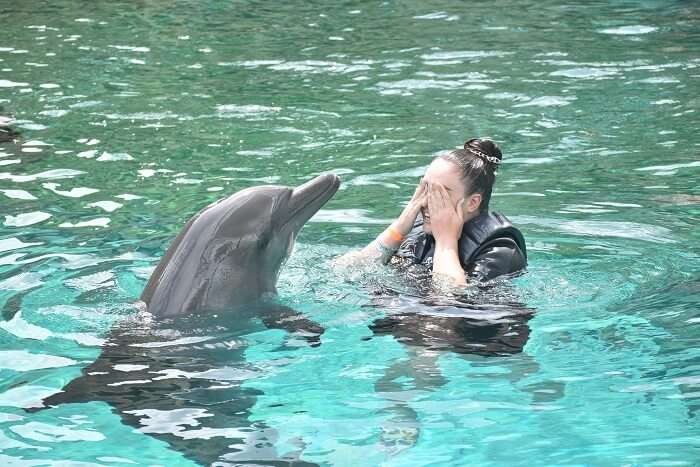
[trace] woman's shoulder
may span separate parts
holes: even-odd
[[[464,225],[463,236],[467,236],[475,246],[474,250],[470,256],[476,255],[482,247],[498,239],[511,239],[520,250],[525,258],[527,254],[524,237],[521,231],[516,227],[512,223],[505,215],[494,211],[488,211],[481,214]]]

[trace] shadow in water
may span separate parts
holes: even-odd
[[[378,307],[387,312],[387,316],[374,321],[369,327],[375,335],[392,335],[400,342],[406,345],[420,347],[429,350],[441,350],[464,354],[474,354],[486,356],[500,356],[520,353],[527,341],[530,331],[528,323],[535,311],[519,303],[483,303],[422,299],[417,297],[391,296],[384,295],[373,300],[372,306]]]
[[[367,306],[381,310],[386,316],[374,320],[369,326],[375,336],[391,335],[407,349],[407,357],[394,362],[375,384],[375,391],[388,401],[388,405],[383,411],[388,417],[382,428],[381,442],[389,453],[393,455],[413,446],[421,435],[418,415],[410,405],[420,392],[433,391],[448,384],[438,365],[439,357],[446,353],[456,353],[465,358],[476,359],[511,356],[522,352],[530,333],[528,322],[536,311],[515,300],[510,287],[504,284],[495,287],[476,289],[467,296],[436,296],[426,275],[420,272],[417,276],[409,274],[404,276],[412,288],[410,292],[395,290],[385,285],[376,288],[371,303]]]
[[[0,143],[4,143],[15,142],[19,139],[20,135],[17,131],[9,127],[3,126],[0,125]]]
[[[98,359],[82,371],[82,376],[70,382],[62,391],[44,400],[46,406],[98,400],[108,403],[126,424],[167,443],[180,453],[202,465],[232,465],[307,466],[316,465],[299,459],[303,446],[297,451],[279,455],[275,449],[276,431],[263,423],[250,423],[249,414],[261,392],[243,386],[246,381],[261,375],[263,370],[247,363],[244,354],[247,344],[245,336],[266,326],[292,331],[313,346],[319,345],[322,328],[289,308],[276,304],[264,304],[224,316],[192,317],[164,322],[150,321],[151,315],[144,311],[126,319],[112,329]],[[263,322],[256,329],[255,322]]]
[[[18,141],[20,137],[20,133],[16,130],[9,125],[14,121],[14,117],[10,116],[4,116],[8,114],[7,113],[3,106],[0,106],[0,143],[14,143]]]
[[[656,327],[663,329],[664,333],[659,333],[654,341],[659,345],[657,357],[663,364],[663,370],[644,375],[652,379],[670,381],[677,387],[680,393],[679,397],[686,403],[689,419],[697,419],[700,415],[700,377],[697,372],[700,367],[700,333],[697,328],[700,321],[700,276],[687,280],[666,284],[661,287],[655,284],[651,287],[642,289],[617,310],[621,313],[640,317]]]
[[[398,283],[381,282],[373,287],[373,298],[368,306],[382,311],[386,316],[375,320],[370,326],[374,335],[392,335],[404,345],[435,351],[441,351],[488,356],[514,355],[521,352],[529,337],[528,321],[533,317],[535,310],[520,303],[511,284],[505,279],[495,281],[488,286],[473,286],[459,295],[439,290],[433,284],[430,272],[420,265],[405,266],[397,262],[396,274],[392,280],[398,279]]]

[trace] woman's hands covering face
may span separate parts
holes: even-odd
[[[464,217],[463,208],[464,198],[454,203],[445,186],[438,183],[431,183],[428,187],[428,210],[430,217],[431,228],[437,244],[443,243],[448,244],[457,243],[461,235],[464,222]]]
[[[428,185],[425,179],[421,179],[412,197],[407,206],[411,211],[414,214],[414,221],[421,209],[427,207],[428,201]]]
[[[427,207],[428,201],[428,189],[427,182],[422,178],[415,190],[413,196],[404,209],[401,215],[395,224],[395,226],[401,235],[405,235],[410,232],[417,217],[421,210]]]

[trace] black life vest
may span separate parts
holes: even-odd
[[[527,258],[525,242],[522,234],[504,215],[494,212],[486,212],[468,221],[463,227],[458,244],[460,262],[464,270],[487,248],[497,245],[510,244],[520,249],[525,259]],[[435,249],[435,240],[433,236],[423,231],[423,220],[420,215],[414,224],[413,228],[394,255],[398,257],[412,259],[415,264],[423,264],[432,268],[432,259]]]

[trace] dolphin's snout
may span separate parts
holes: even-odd
[[[294,189],[292,197],[302,197],[309,193],[314,192],[318,194],[323,194],[328,190],[330,192],[326,201],[335,194],[340,185],[340,179],[335,173],[326,173],[318,176],[301,185]]]
[[[311,180],[299,186],[293,190],[290,201],[290,213],[294,214],[292,217],[304,223],[307,221],[333,197],[338,190],[340,185],[340,178],[335,174],[331,173],[327,173],[318,176]]]

